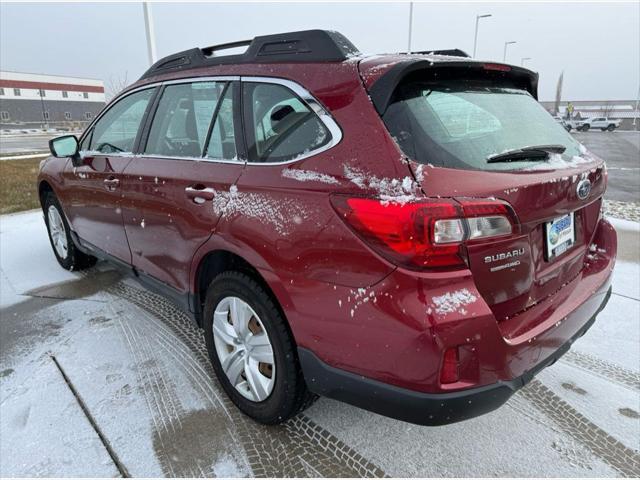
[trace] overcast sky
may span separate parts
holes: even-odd
[[[493,17],[480,20],[478,57],[502,61],[504,41],[518,41],[509,47],[507,61],[519,65],[523,57],[533,57],[526,65],[540,73],[540,100],[551,100],[554,96],[558,75],[565,70],[563,99],[575,100],[636,99],[640,85],[640,2],[630,3],[414,3],[413,50],[459,48],[472,53],[476,14],[491,13]],[[110,79],[122,79],[126,73],[130,84],[148,67],[141,3],[8,4],[0,5],[0,68],[6,70],[100,78],[108,83]],[[154,3],[152,7],[159,57],[195,46],[201,47],[270,33],[313,28],[333,29],[345,34],[362,52],[373,53],[401,51],[407,49],[408,3],[391,3]]]

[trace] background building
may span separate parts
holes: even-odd
[[[101,80],[71,77],[0,71],[0,128],[4,130],[43,128],[74,129],[80,128],[87,124],[105,105],[105,96],[104,85]]]

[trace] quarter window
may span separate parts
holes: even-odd
[[[166,86],[164,90],[154,117],[145,149],[144,154],[174,157],[202,157],[210,126],[220,98],[223,93],[226,84],[222,82],[196,82]]]
[[[244,119],[247,130],[247,141],[249,149],[249,160],[255,162],[279,162],[291,160],[324,146],[331,140],[331,135],[319,117],[299,98],[290,89],[278,84],[248,82],[243,84]]]
[[[155,90],[151,88],[128,95],[121,99],[102,116],[94,126],[90,148],[92,150],[104,153],[111,153],[132,152],[140,125],[149,102]]]

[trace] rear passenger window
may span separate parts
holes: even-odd
[[[236,84],[229,84],[220,102],[215,120],[211,130],[209,141],[205,156],[212,159],[233,160],[237,159],[235,139],[235,132],[233,110],[233,89],[236,88]]]
[[[176,157],[201,157],[203,152],[210,126],[219,100],[226,84],[222,82],[196,82],[168,86],[164,89],[153,120],[144,152],[149,155]]]
[[[331,140],[331,135],[323,123],[311,109],[289,89],[281,85],[276,84],[247,82],[243,84],[244,115],[249,153],[249,160],[256,162],[279,162],[291,160],[324,146]]]

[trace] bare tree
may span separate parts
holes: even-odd
[[[126,70],[124,73],[116,76],[110,76],[106,86],[105,92],[106,100],[108,101],[115,97],[119,93],[123,90],[129,85],[128,78],[128,73]]]

